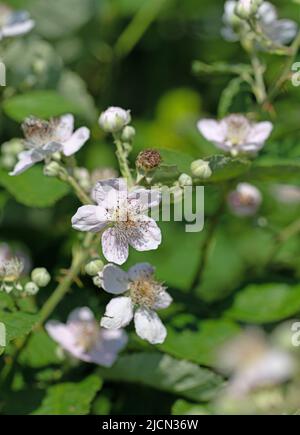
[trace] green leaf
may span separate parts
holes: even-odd
[[[204,401],[209,400],[214,397],[217,391],[222,384],[222,378],[211,371],[200,367],[190,362],[183,360],[177,360],[169,356],[158,353],[134,353],[126,356],[121,356],[112,368],[106,369],[99,369],[100,375],[107,379],[119,382],[121,381],[137,383],[168,392],[180,395],[187,398],[198,401]]]
[[[57,364],[61,363],[61,359],[57,354],[57,345],[48,335],[45,331],[39,330],[34,333],[30,338],[25,348],[20,356],[20,360],[22,364],[35,368],[40,368],[46,366],[50,364]]]
[[[237,96],[240,91],[241,85],[244,81],[239,77],[232,79],[227,86],[223,91],[219,100],[218,113],[219,118],[221,118],[225,117],[228,113],[235,97]]]
[[[36,166],[18,176],[11,176],[5,171],[0,169],[0,185],[6,188],[11,195],[20,203],[30,207],[50,207],[69,192],[69,187],[62,182],[56,179],[44,176],[41,168]]]
[[[64,97],[55,91],[47,90],[43,91],[35,90],[21,95],[14,96],[4,101],[3,106],[4,112],[13,119],[18,122],[22,122],[27,117],[32,115],[41,118],[48,118],[58,116],[70,112],[77,114],[80,113],[80,106],[69,101]]]
[[[178,331],[168,327],[168,335],[166,341],[158,347],[163,351],[166,352],[177,358],[187,359],[196,363],[210,366],[214,366],[216,362],[216,354],[219,348],[224,345],[225,342],[231,339],[240,332],[239,326],[230,321],[224,320],[209,320],[198,323],[198,330],[188,330],[186,325],[182,330]]]
[[[187,401],[180,399],[173,404],[171,414],[174,415],[210,415],[210,413],[206,407],[202,405],[194,403],[191,403]]]
[[[227,157],[223,155],[216,155],[206,159],[210,163],[210,167],[212,171],[212,176],[207,180],[210,182],[217,182],[224,181],[236,178],[246,173],[249,169],[251,165],[251,162],[242,159],[234,158]]]
[[[31,414],[38,415],[84,415],[89,414],[91,404],[96,394],[102,386],[102,381],[97,375],[90,375],[82,381],[78,383],[63,383],[55,385],[49,388],[43,401],[40,407]]]
[[[173,167],[177,167],[179,176],[182,173],[190,173],[190,166],[193,161],[193,157],[187,154],[177,151],[170,150],[168,149],[158,148],[159,153],[160,152],[162,159],[162,164],[165,165]]]
[[[270,284],[252,285],[248,286],[239,292],[235,298],[232,306],[226,313],[227,316],[240,321],[252,323],[268,323],[282,320],[292,316],[300,311],[300,285],[291,286],[283,283],[268,283]]]
[[[15,339],[20,338],[27,334],[31,332],[33,328],[39,320],[39,316],[36,314],[31,314],[19,312],[6,312],[0,311],[0,322],[3,322],[6,328],[6,339],[7,343]]]

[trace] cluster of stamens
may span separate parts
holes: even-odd
[[[143,278],[133,281],[130,285],[130,296],[134,304],[140,306],[151,308],[153,307],[157,299],[157,297],[162,290],[161,284],[155,281],[152,277]]]
[[[226,119],[227,131],[227,140],[233,145],[240,145],[244,143],[246,139],[249,132],[250,126],[248,120],[244,117],[240,115],[231,115]]]
[[[25,120],[22,125],[22,129],[27,142],[29,143],[31,147],[39,147],[50,141],[54,141],[58,140],[57,133],[57,128],[60,120],[56,118],[52,118],[48,121],[41,120],[34,117],[30,117]]]
[[[91,350],[96,344],[100,339],[101,333],[98,324],[94,321],[84,321],[72,322],[72,327],[74,331],[76,337],[75,344],[82,349],[87,352]]]

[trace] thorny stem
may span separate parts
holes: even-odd
[[[254,50],[251,55],[251,61],[254,73],[255,82],[253,85],[253,91],[256,97],[258,103],[261,104],[266,100],[267,96],[267,94],[264,79],[264,75],[265,69],[263,65],[261,63]]]
[[[115,137],[115,141],[116,149],[117,149],[116,153],[119,163],[121,173],[124,178],[126,178],[129,187],[132,187],[134,183],[133,180],[131,172],[129,166],[126,152],[124,149],[122,141],[119,138]]]

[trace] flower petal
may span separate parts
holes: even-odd
[[[60,121],[58,126],[56,130],[56,135],[60,138],[61,142],[66,142],[72,135],[74,128],[74,116],[71,114],[67,114],[60,117]]]
[[[161,231],[154,219],[144,215],[140,215],[137,220],[139,222],[136,231],[132,231],[128,240],[129,244],[134,248],[139,251],[144,251],[157,249],[161,242],[162,238]]]
[[[35,164],[35,163],[43,160],[44,159],[43,155],[42,155],[34,150],[30,150],[26,151],[20,152],[18,156],[19,160],[12,171],[8,174],[12,176],[18,175],[25,171]]]
[[[150,189],[152,190],[141,188],[136,188],[129,193],[128,198],[128,202],[132,205],[137,208],[137,213],[141,213],[146,211],[149,209],[156,207],[160,204],[161,200],[161,192],[157,189]]]
[[[133,304],[130,297],[121,296],[123,297],[118,297],[111,300],[106,307],[105,313],[100,322],[101,326],[108,329],[118,329],[128,325],[133,317]]]
[[[130,280],[133,281],[137,280],[141,278],[146,278],[151,277],[154,273],[155,269],[151,264],[147,263],[137,263],[137,264],[133,266],[129,269],[128,274]]]
[[[62,348],[68,351],[73,351],[74,345],[74,337],[67,325],[64,324],[60,322],[54,320],[50,320],[45,324],[45,328],[48,333],[52,339],[58,343]]]
[[[97,182],[92,192],[92,198],[97,204],[106,205],[110,207],[115,205],[120,197],[120,191],[122,196],[123,197],[127,198],[127,185],[126,181],[122,178],[111,178],[113,179],[102,180]]]
[[[136,332],[141,338],[146,340],[153,344],[158,344],[163,343],[166,337],[167,332],[165,327],[158,316],[154,311],[144,308],[140,308],[135,312],[134,319]]]
[[[94,205],[87,205],[79,208],[76,213],[72,218],[72,227],[77,230],[82,231],[100,232],[107,224],[106,216],[105,211],[101,207]]]
[[[80,149],[89,138],[90,136],[90,131],[87,127],[82,127],[77,130],[74,133],[68,140],[63,143],[63,153],[67,156],[73,155],[75,153]]]
[[[129,249],[128,243],[126,239],[122,234],[120,234],[116,228],[108,228],[102,235],[102,248],[103,254],[108,261],[121,265],[126,261],[128,257]]]
[[[254,125],[253,126],[250,131],[247,139],[249,143],[263,144],[271,134],[273,128],[273,124],[270,122],[261,122]]]
[[[204,119],[199,121],[197,125],[198,129],[205,139],[212,142],[222,143],[225,140],[226,136],[226,128],[225,123],[214,121],[216,120],[210,119]]]
[[[34,20],[29,19],[23,22],[17,22],[4,26],[1,31],[2,37],[11,37],[25,34],[32,30],[35,24]]]
[[[104,268],[102,272],[102,285],[103,289],[109,293],[115,294],[119,294],[123,293],[127,291],[129,282],[128,278],[128,274],[119,267],[112,264],[107,264]]]
[[[270,26],[266,31],[266,32],[271,39],[276,43],[284,45],[289,43],[295,36],[297,32],[298,28],[298,27],[297,23],[291,20],[285,19],[284,19],[273,22]]]
[[[173,300],[169,293],[164,290],[162,290],[158,295],[155,303],[153,307],[153,309],[157,310],[160,309],[165,309],[169,307]]]
[[[92,311],[87,307],[81,307],[74,310],[69,314],[68,318],[67,323],[72,322],[80,322],[93,321],[94,319],[94,315]]]
[[[101,340],[98,346],[97,346],[90,351],[89,354],[91,361],[97,364],[101,365],[105,367],[111,367],[116,360],[120,351],[125,347],[128,341],[128,337],[124,330],[120,329],[114,330],[103,329],[101,332]]]

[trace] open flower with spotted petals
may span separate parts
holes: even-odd
[[[76,358],[86,362],[94,363],[100,365],[108,367],[112,366],[116,360],[119,352],[124,348],[127,343],[127,337],[126,332],[120,329],[115,331],[100,328],[94,317],[90,309],[86,307],[76,309],[70,313],[66,324],[52,320],[47,322],[45,326],[47,331],[51,338],[59,344],[61,348]]]
[[[101,322],[102,327],[114,330],[128,325],[133,318],[137,335],[153,344],[163,343],[167,334],[166,329],[157,314],[156,310],[167,308],[172,302],[172,298],[167,292],[165,287],[154,279],[154,269],[149,263],[138,263],[126,272],[117,266],[110,264],[106,265],[101,273],[102,285],[103,289],[109,293],[122,296],[114,298],[107,305],[106,310]]]
[[[200,132],[207,140],[213,143],[218,148],[226,152],[231,153],[232,156],[236,156],[240,154],[255,154],[264,146],[265,142],[272,132],[273,127],[272,123],[267,121],[265,122],[254,123],[249,121],[244,115],[238,114],[232,114],[219,121],[211,119],[203,119],[199,121],[197,125]]]
[[[31,19],[29,13],[26,11],[14,11],[9,7],[4,4],[0,4],[0,40],[7,37],[11,37],[23,35],[31,31],[35,24],[34,20]]]
[[[128,191],[125,179],[114,179],[104,180],[97,183],[92,193],[92,197],[98,205],[88,205],[80,207],[72,219],[72,227],[80,231],[102,232],[102,248],[105,258],[109,261],[118,264],[122,264],[127,260],[130,246],[139,251],[144,251],[157,249],[161,242],[161,232],[154,219],[153,219],[146,214],[150,208],[158,205],[160,201],[160,193],[156,190],[147,190],[142,188],[138,188]]]
[[[25,138],[24,143],[26,150],[21,152],[18,156],[19,161],[10,175],[17,175],[25,171],[36,163],[51,157],[51,155],[57,152],[61,152],[66,156],[72,155],[80,149],[89,138],[90,132],[88,128],[84,127],[79,128],[74,133],[74,117],[70,114],[66,114],[59,118],[53,118],[48,121],[41,120],[34,117],[27,118],[22,125]]]

